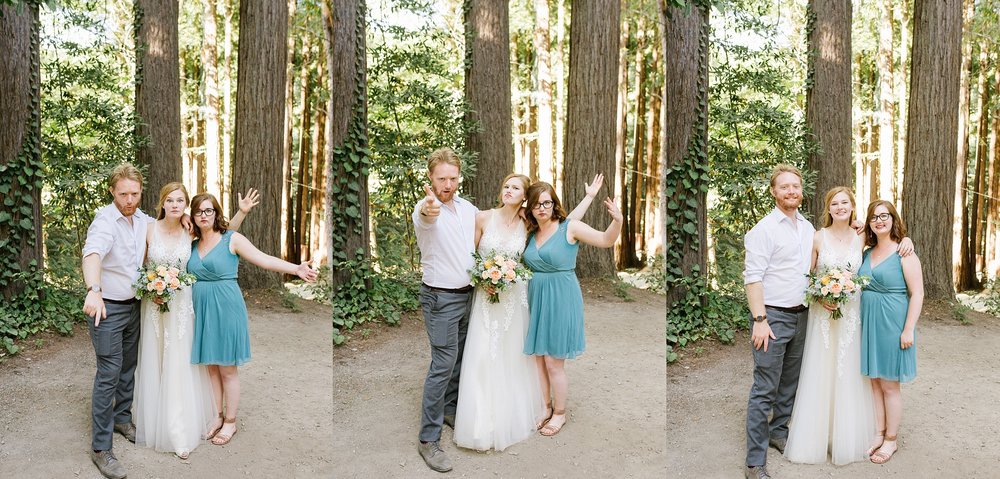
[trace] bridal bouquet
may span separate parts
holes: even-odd
[[[488,294],[487,298],[489,302],[494,304],[499,302],[499,293],[510,285],[520,281],[527,281],[531,276],[531,271],[522,264],[519,257],[512,257],[506,254],[493,252],[487,255],[482,255],[477,252],[472,254],[475,260],[475,267],[470,270],[473,285],[481,288]]]
[[[838,319],[842,317],[842,312],[838,307],[848,301],[863,288],[869,284],[871,277],[858,275],[845,268],[829,267],[807,275],[809,282],[806,291],[807,302],[811,304],[818,301],[837,305],[837,309],[831,311],[831,319]]]
[[[133,286],[136,291],[136,298],[160,298],[164,301],[159,306],[159,312],[169,312],[168,304],[175,291],[194,284],[196,280],[195,275],[182,271],[174,265],[160,264],[150,264],[144,269],[140,269],[140,277]]]

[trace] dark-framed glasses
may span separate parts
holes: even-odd
[[[547,201],[543,201],[536,204],[533,209],[538,209],[540,210],[549,209],[553,208],[554,204],[554,201],[550,200],[545,200]]]
[[[884,213],[880,214],[874,215],[870,221],[872,223],[879,221],[885,222],[892,218],[892,216],[888,213]]]
[[[194,216],[207,217],[214,216],[216,212],[216,210],[212,208],[196,211],[194,212]]]

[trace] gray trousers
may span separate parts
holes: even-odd
[[[107,316],[95,329],[94,318],[89,318],[88,324],[96,357],[96,372],[92,393],[92,450],[112,450],[113,425],[117,423],[130,423],[132,418],[130,409],[133,401],[134,378],[137,362],[140,331],[140,302],[127,305],[112,304],[105,302]]]
[[[462,357],[471,309],[473,295],[472,291],[465,293],[451,293],[435,291],[422,285],[419,296],[423,311],[425,324],[431,348],[431,361],[425,381],[422,402],[422,414],[419,440],[425,442],[439,441],[445,415],[454,415],[457,408],[458,391]]]
[[[752,385],[749,396],[746,421],[747,443],[746,466],[765,466],[769,438],[788,438],[788,422],[790,418],[798,382],[808,319],[808,311],[797,313],[788,313],[766,308],[767,320],[776,338],[769,341],[767,352],[751,347],[755,364]]]

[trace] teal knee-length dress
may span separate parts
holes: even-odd
[[[523,256],[523,262],[534,273],[528,285],[528,299],[530,319],[523,351],[529,355],[541,355],[564,359],[572,359],[580,355],[585,348],[582,293],[575,271],[576,259],[580,243],[570,244],[567,240],[568,219],[559,225],[557,231],[538,248],[535,235],[531,235]]]
[[[863,290],[861,298],[861,366],[862,374],[869,377],[902,382],[912,381],[916,376],[916,342],[906,350],[900,348],[900,338],[906,321],[909,299],[899,254],[894,253],[872,268],[870,250],[865,253],[864,259],[858,274],[872,278],[870,284]]]
[[[230,243],[233,231],[226,231],[217,245],[202,258],[197,249],[199,241],[195,241],[187,268],[198,279],[193,288],[193,299],[195,314],[195,324],[191,357],[191,363],[231,366],[238,366],[247,362],[251,356],[246,304],[237,282],[239,257],[230,251]]]

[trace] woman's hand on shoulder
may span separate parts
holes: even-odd
[[[904,258],[915,254],[915,247],[913,241],[908,237],[904,237],[900,242],[897,248],[897,251],[900,256]]]

